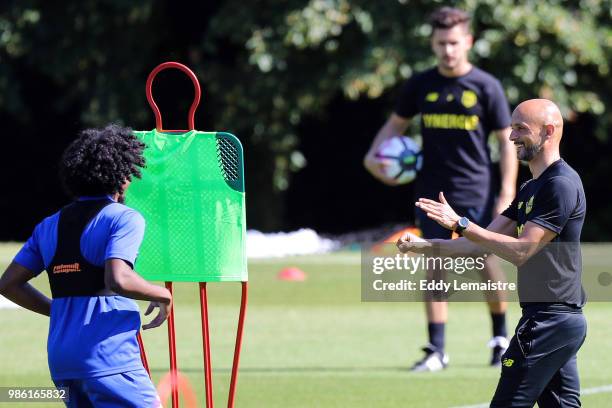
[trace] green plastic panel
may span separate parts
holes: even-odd
[[[140,212],[146,220],[146,232],[136,264],[136,271],[147,280],[201,282],[248,281],[245,245],[246,229],[243,154],[239,139],[228,133],[191,131],[183,133],[164,133],[153,130],[133,132],[147,146],[144,152],[147,163],[142,172],[142,179],[133,179],[126,196],[126,204]]]

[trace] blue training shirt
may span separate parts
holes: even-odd
[[[95,296],[91,297],[69,297],[52,300],[47,349],[49,369],[53,380],[88,378],[125,372],[143,368],[136,336],[141,323],[138,305],[134,300],[121,296]],[[81,252],[87,261],[97,266],[103,266],[106,260],[113,258],[122,259],[134,265],[144,233],[145,225],[144,218],[136,211],[122,204],[115,202],[103,208],[87,225],[82,234],[80,244]],[[60,211],[46,218],[35,227],[33,234],[15,257],[14,261],[38,275],[49,265],[54,256],[57,244],[57,233]],[[78,200],[100,199],[100,197],[82,197]]]

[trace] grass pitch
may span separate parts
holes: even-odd
[[[487,309],[484,303],[451,303],[446,347],[452,360],[449,369],[438,373],[412,374],[407,369],[421,354],[418,348],[426,342],[423,307],[422,303],[361,303],[360,298],[360,254],[356,252],[249,262],[250,291],[236,403],[238,407],[451,407],[489,402],[497,382],[499,369],[488,367],[490,327]],[[46,359],[46,335],[49,320],[28,311],[2,309],[0,313],[0,346],[1,354],[0,386],[51,386]],[[240,284],[209,284],[210,322],[215,405],[226,406],[240,294]],[[200,407],[204,405],[204,385],[198,289],[196,284],[175,284],[175,303],[179,369],[187,375],[196,391]],[[610,350],[612,304],[591,302],[585,309],[588,325],[588,337],[578,356],[583,389],[612,385],[612,354]],[[166,325],[144,333],[144,340],[155,383],[168,371]],[[608,267],[612,246],[592,245],[585,248],[585,269]],[[305,282],[283,282],[276,279],[277,272],[284,266],[299,266],[309,275]],[[583,395],[583,405],[587,407],[612,406],[612,390]],[[0,248],[0,267],[3,271],[19,248],[18,244],[2,244]],[[511,304],[508,316],[509,329],[513,330],[520,314],[518,304]],[[44,274],[32,282],[48,294],[48,283]],[[59,405],[38,403],[37,407]]]

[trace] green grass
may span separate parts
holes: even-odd
[[[487,366],[489,351],[485,345],[490,336],[489,321],[484,303],[454,303],[450,305],[450,322],[447,328],[447,346],[452,366],[442,373],[412,374],[406,368],[421,355],[419,349],[426,341],[422,303],[361,303],[359,252],[249,262],[250,291],[236,406],[244,407],[444,407],[482,403],[490,399],[498,379],[498,370]],[[47,319],[23,310],[0,310],[0,348],[1,352],[0,386],[51,386],[46,359]],[[216,406],[226,405],[240,292],[239,284],[209,284],[215,399]],[[177,284],[175,289],[179,368],[191,381],[203,406],[203,370],[198,292],[196,284]],[[591,302],[585,310],[589,325],[587,341],[578,355],[583,388],[612,384],[612,355],[609,350],[612,327],[610,323],[611,304]],[[166,326],[144,333],[148,357],[156,383],[168,369]],[[607,259],[612,250],[611,246],[589,246],[585,251],[585,269],[602,267],[610,263],[596,264],[596,259]],[[280,268],[292,265],[302,268],[308,275],[306,282],[280,282],[275,277]],[[583,396],[583,405],[587,407],[612,406],[612,392]],[[19,248],[16,244],[0,244],[0,266],[2,270]],[[511,304],[508,318],[510,329],[517,322],[520,312],[517,304]],[[42,290],[48,291],[46,277],[42,275],[32,282]],[[41,407],[57,405],[34,404]]]

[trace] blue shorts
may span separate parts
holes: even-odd
[[[92,407],[111,408],[157,408],[162,406],[155,388],[147,373],[144,369],[105,376],[89,378],[68,380],[54,380],[56,387],[67,387],[69,391],[69,399],[65,405],[70,408],[87,408]]]
[[[493,196],[486,204],[481,206],[471,207],[452,206],[456,213],[460,216],[465,216],[472,222],[484,228],[488,226],[492,220],[493,206]],[[421,230],[423,238],[430,239],[450,239],[453,232],[441,226],[436,222],[428,217],[427,216],[426,212],[418,208],[415,208],[417,225]]]

